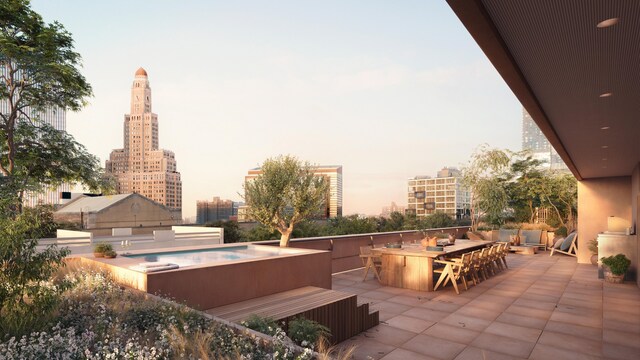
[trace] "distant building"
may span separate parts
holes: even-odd
[[[237,220],[238,216],[238,208],[241,203],[228,200],[222,200],[218,197],[214,197],[212,201],[197,201],[197,207],[196,224],[205,224],[209,222],[223,220],[221,221]]]
[[[51,126],[55,129],[61,131],[66,131],[66,111],[57,107],[50,107],[41,111],[37,111],[29,107],[22,109],[23,114],[19,116],[19,121],[31,121],[35,123],[46,124]],[[26,192],[23,199],[23,205],[26,207],[33,207],[37,205],[58,205],[62,203],[61,197],[61,193],[70,191],[70,184],[63,184],[55,188],[47,188],[39,192]],[[9,98],[2,98],[0,101],[0,113],[8,117],[9,109]],[[0,65],[0,76],[7,77],[10,75],[7,65]],[[20,69],[13,74],[13,81],[19,81],[24,73]]]
[[[124,148],[113,150],[106,162],[106,172],[111,174],[117,179],[116,189],[117,193],[139,193],[150,199],[166,206],[174,212],[176,218],[181,218],[182,196],[182,185],[173,151],[159,149],[159,135],[157,114],[152,113],[152,99],[147,72],[142,68],[136,71],[131,93],[131,105],[130,114],[125,114],[124,121]]]
[[[406,213],[415,213],[417,217],[425,217],[439,211],[446,213],[456,219],[464,218],[470,214],[470,191],[461,185],[461,174],[459,170],[455,168],[443,168],[435,179],[428,176],[417,176],[408,180],[408,203]]]
[[[128,227],[132,228],[146,226],[166,226],[177,225],[181,223],[181,219],[175,217],[173,212],[165,206],[139,194],[118,194],[120,195],[97,196],[80,196],[54,212],[54,219],[59,222],[68,222],[77,224],[83,229],[96,229]]]
[[[398,205],[394,202],[393,203],[392,201],[390,206],[384,206],[382,209],[380,216],[387,218],[390,217],[391,213],[396,212],[403,214],[405,213],[406,208],[407,207]]]
[[[522,150],[530,150],[534,158],[538,160],[544,161],[544,166],[552,170],[569,171],[566,165],[559,155],[525,109],[523,107],[522,134]]]
[[[325,208],[320,218],[333,218],[342,216],[342,203],[343,199],[342,180],[342,166],[338,165],[328,165],[326,166],[317,166],[313,168],[314,175],[319,176],[323,176],[327,178],[329,182],[329,194],[328,192]],[[247,206],[240,206],[238,212],[238,222],[248,221],[252,221],[247,214]],[[260,168],[256,168],[249,170],[248,175],[245,176],[245,183],[259,176],[262,172]]]

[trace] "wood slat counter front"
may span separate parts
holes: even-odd
[[[454,245],[446,246],[442,252],[425,251],[425,247],[417,245],[403,245],[402,249],[394,248],[375,248],[371,251],[376,254],[380,254],[382,259],[381,285],[397,287],[422,291],[433,291],[434,284],[433,271],[433,260],[438,257],[445,255],[450,255],[466,252],[485,247],[494,243],[493,241],[477,240],[469,240],[457,239]]]

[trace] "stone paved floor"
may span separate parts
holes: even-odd
[[[575,259],[561,254],[550,257],[547,251],[532,256],[511,254],[507,259],[510,268],[456,296],[451,286],[444,289],[429,293],[382,286],[370,275],[366,281],[362,281],[363,269],[333,275],[333,289],[357,294],[360,300],[370,302],[373,309],[380,310],[380,325],[342,343],[341,347],[355,345],[354,359],[457,359],[640,359],[640,289],[633,283],[618,285],[605,283],[597,278],[597,266],[577,264]]]

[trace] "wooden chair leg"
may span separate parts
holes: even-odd
[[[451,266],[447,264],[443,270],[435,286],[434,287],[434,292],[440,286],[445,279],[449,277],[449,270],[451,267]],[[444,285],[443,283],[443,287],[446,286],[446,282]]]
[[[364,276],[362,281],[365,281],[368,274],[370,268],[373,264],[371,259],[369,258],[368,257],[366,264],[366,266]],[[374,271],[375,273],[375,269],[374,267]]]
[[[375,263],[372,262],[372,266],[374,271],[374,273],[379,282],[381,281],[380,274],[379,270],[378,269],[375,264]]]

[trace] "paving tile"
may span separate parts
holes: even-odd
[[[640,358],[640,334],[636,333],[632,333],[623,331],[619,331],[608,329],[603,329],[603,334],[602,341],[612,344],[617,344],[626,346],[630,347],[634,347],[638,349],[638,355]]]
[[[446,317],[439,322],[440,323],[451,325],[455,327],[464,328],[479,331],[483,331],[487,327],[488,327],[491,321],[483,319],[471,317],[455,313]]]
[[[387,355],[382,358],[382,360],[434,360],[438,358],[430,357],[426,355],[414,352],[400,348],[397,348]]]
[[[386,301],[373,302],[375,303],[369,308],[376,310],[384,311],[388,313],[399,314],[411,309],[413,307],[405,305]]]
[[[415,336],[416,336],[416,333],[391,326],[385,324],[381,324],[366,331],[362,334],[365,338],[375,340],[384,344],[396,346],[397,347],[404,343]]]
[[[603,329],[583,326],[550,320],[547,323],[544,330],[554,332],[572,335],[601,342],[603,339]]]
[[[488,320],[488,321],[492,321],[496,319],[502,312],[502,310],[490,310],[480,307],[467,305],[460,308],[455,314]]]
[[[625,321],[604,317],[603,322],[603,329],[609,329],[628,332],[638,334],[640,334],[640,321],[634,321],[631,319],[625,319]]]
[[[433,321],[429,321],[413,317],[403,315],[399,315],[389,319],[384,322],[389,325],[401,329],[409,331],[416,333],[420,333],[424,331],[436,323]]]
[[[402,313],[402,315],[418,318],[424,320],[436,322],[441,320],[445,317],[451,315],[447,312],[440,311],[427,309],[428,308],[419,307],[417,308],[412,308]]]
[[[603,323],[601,315],[589,317],[576,314],[569,313],[556,310],[551,314],[550,320],[591,327],[601,328]]]
[[[505,310],[505,312],[539,319],[548,320],[554,311],[550,310],[544,310],[527,307],[514,304]]]
[[[602,352],[605,357],[615,359],[640,359],[640,353],[636,347],[629,347],[616,344],[606,343],[606,342],[602,344]]]
[[[351,359],[356,360],[363,360],[380,359],[395,350],[396,346],[387,345],[374,340],[360,337],[347,340],[341,343],[339,347],[345,348],[354,347]]]
[[[437,323],[426,330],[423,334],[446,340],[452,341],[463,344],[469,344],[482,332],[456,326],[454,326],[442,323]]]
[[[513,302],[513,306],[518,306],[535,309],[551,311],[555,309],[557,305],[557,303],[553,302],[548,302],[536,301],[524,299],[518,299]]]
[[[458,304],[445,301],[441,301],[434,299],[429,300],[431,301],[427,301],[420,305],[420,306],[428,309],[440,311],[447,312],[451,313],[456,311],[464,305]]]
[[[426,335],[418,335],[410,340],[402,346],[402,348],[439,359],[454,359],[465,347],[465,345],[451,341],[437,338]]]
[[[364,297],[380,300],[386,300],[395,296],[394,295],[387,292],[377,290],[373,290],[360,294]]]
[[[600,342],[572,335],[559,333],[548,331],[543,331],[538,343],[581,353],[594,356],[601,356],[602,343]]]
[[[529,359],[534,360],[547,360],[551,359],[556,360],[597,360],[601,359],[600,357],[563,349],[556,347],[542,344],[538,343],[534,348],[529,358]]]
[[[525,327],[509,324],[498,322],[494,322],[486,328],[484,332],[492,334],[504,336],[528,342],[537,342],[542,330]]]
[[[535,342],[528,342],[499,335],[496,335],[484,332],[477,337],[471,344],[473,346],[517,357],[527,358],[535,345]]]
[[[547,320],[543,319],[529,317],[521,315],[510,313],[502,313],[495,321],[514,325],[536,329],[544,329],[547,323]]]
[[[387,301],[398,303],[414,307],[419,306],[425,302],[429,300],[428,299],[424,299],[413,296],[400,295],[396,295],[392,297],[387,299]]]
[[[525,358],[521,358],[495,352],[485,349],[470,346],[465,348],[454,360],[510,360],[527,359]]]

